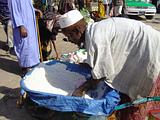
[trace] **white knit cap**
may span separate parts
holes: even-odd
[[[68,12],[63,15],[61,15],[59,19],[59,23],[61,28],[65,28],[70,26],[76,23],[82,19],[83,19],[83,17],[81,13],[77,10],[72,10]]]

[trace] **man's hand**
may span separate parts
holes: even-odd
[[[24,38],[28,36],[27,30],[24,26],[20,26],[19,29],[21,37]]]
[[[81,90],[83,89],[78,88],[73,92],[72,96],[81,97],[85,95],[85,91]]]
[[[73,96],[81,97],[85,95],[85,94],[91,87],[91,82],[90,81],[92,80],[87,80],[86,82],[82,84],[79,88],[75,89],[75,90],[72,95]]]
[[[88,80],[78,88],[76,89],[75,90],[72,95],[73,96],[81,97],[84,96],[87,91],[91,89],[95,89],[101,80],[104,80],[102,79],[91,79],[93,80]]]

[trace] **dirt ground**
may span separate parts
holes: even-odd
[[[2,25],[0,25],[0,120],[36,120],[35,118],[31,117],[31,115],[27,112],[25,108],[20,109],[16,107],[16,99],[17,99],[19,95],[20,87],[19,83],[21,79],[19,75],[20,74],[20,70],[18,65],[16,57],[13,51],[11,54],[7,54],[4,48],[5,44],[6,37],[4,32],[3,29]],[[67,53],[75,51],[77,48],[75,45],[62,41],[62,37],[63,38],[65,37],[61,34],[59,34],[57,38],[57,39],[56,43],[59,54]],[[146,23],[152,26],[156,29],[160,31],[160,14],[152,21],[146,21],[142,19],[139,19]],[[53,53],[54,55],[54,50]]]
[[[19,75],[20,73],[20,71],[16,57],[13,51],[12,50],[11,54],[6,53],[5,48],[5,42],[6,38],[5,34],[3,30],[3,26],[1,24],[0,27],[0,120],[35,120],[35,119],[31,117],[29,113],[27,112],[25,108],[20,109],[16,107],[16,99],[17,99],[19,95],[20,87],[19,83],[21,79]],[[56,42],[57,48],[59,55],[64,54],[62,53],[67,53],[75,51],[77,48],[76,46],[70,43],[66,42],[65,42],[61,39],[65,37],[60,33],[57,37],[57,41]],[[54,51],[52,52],[53,56],[54,56]]]

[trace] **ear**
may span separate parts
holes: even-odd
[[[82,21],[81,22],[81,23],[76,26],[76,29],[78,29],[78,32],[82,34],[83,34],[84,30],[85,32],[86,26],[86,22]]]

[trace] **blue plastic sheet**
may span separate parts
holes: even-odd
[[[92,115],[103,115],[107,116],[111,114],[114,110],[116,105],[117,106],[118,105],[120,101],[120,97],[119,92],[109,87],[104,81],[100,83],[100,85],[95,90],[91,91],[88,92],[91,94],[92,99],[90,99],[82,97],[67,96],[54,94],[41,92],[34,91],[27,89],[24,83],[25,79],[24,78],[21,82],[21,88],[25,90],[33,101],[41,106],[43,106],[52,110],[60,111],[65,112],[70,112],[72,111],[79,112]],[[83,75],[88,79],[91,77],[91,72],[90,70],[80,66],[80,65],[70,63],[66,63],[58,61],[51,61],[44,64],[48,65],[52,65],[58,63],[66,64],[67,65],[67,69],[65,70],[75,71]],[[97,90],[101,90],[102,88],[104,92],[104,95],[99,99],[96,98],[96,94],[98,94]],[[30,75],[32,74],[27,74]]]

